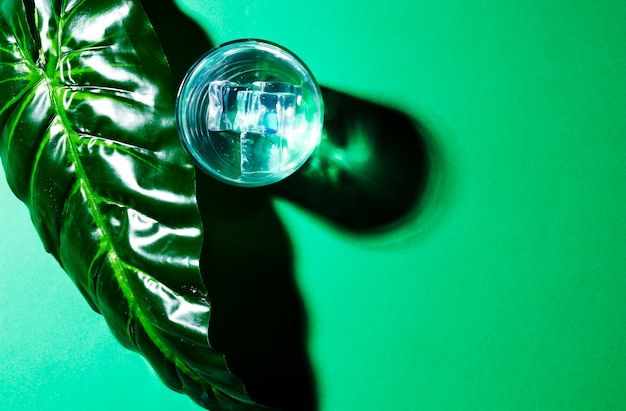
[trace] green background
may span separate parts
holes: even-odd
[[[430,187],[419,214],[405,225],[384,235],[359,236],[343,231],[286,202],[277,203],[294,245],[297,280],[304,297],[310,322],[309,348],[319,388],[321,411],[438,410],[626,410],[626,3],[622,1],[402,1],[231,1],[185,0],[180,3],[198,19],[216,44],[243,37],[264,38],[288,47],[306,62],[322,85],[403,110],[423,123],[436,161]],[[120,347],[37,239],[24,206],[10,193],[2,176],[0,187],[0,308],[0,408],[8,410],[199,410],[189,399],[165,389],[141,357]]]

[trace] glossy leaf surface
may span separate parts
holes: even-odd
[[[205,408],[231,410],[263,409],[249,399],[240,380],[229,372],[222,354],[212,349],[207,338],[211,306],[198,269],[203,230],[196,202],[193,167],[179,142],[174,123],[175,86],[164,55],[149,22],[137,0],[41,0],[31,1],[1,0],[0,29],[0,154],[11,189],[29,208],[33,222],[48,252],[57,259],[95,311],[101,312],[117,339],[126,347],[141,352],[171,389],[184,392]]]

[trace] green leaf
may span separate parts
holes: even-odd
[[[210,347],[208,340],[210,303],[198,269],[203,232],[196,201],[193,167],[179,141],[174,122],[175,86],[165,57],[142,7],[134,0],[1,0],[0,25],[0,155],[11,190],[29,207],[31,218],[47,250],[56,258],[95,311],[100,312],[121,344],[143,354],[169,388],[186,393],[195,401],[206,408],[229,410],[266,409],[251,402],[240,380],[228,370],[224,356]]]

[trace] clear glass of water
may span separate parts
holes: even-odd
[[[301,60],[283,47],[266,41],[245,39],[227,43],[210,50],[192,66],[181,84],[177,98],[176,117],[179,134],[186,149],[198,167],[206,173],[226,183],[238,186],[253,187],[271,184],[286,178],[304,164],[320,142],[323,123],[323,101],[319,87],[311,72]]]

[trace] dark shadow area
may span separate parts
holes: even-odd
[[[324,133],[321,143],[306,164],[290,177],[271,187],[273,193],[299,204],[320,215],[342,228],[361,233],[389,230],[404,221],[418,205],[425,191],[431,166],[428,147],[417,122],[402,112],[330,89],[322,87],[325,107]]]
[[[210,327],[210,340],[215,348],[225,353],[230,369],[243,379],[251,398],[263,404],[275,406],[283,410],[317,410],[315,384],[307,350],[307,327],[306,314],[295,280],[290,240],[267,194],[262,190],[235,188],[216,181],[200,172],[198,176],[198,199],[205,228],[201,265],[204,280],[209,291],[213,309]]]
[[[416,122],[401,112],[323,87],[325,107],[324,139],[311,159],[294,175],[272,186],[254,189],[226,186],[197,170],[197,196],[204,227],[204,242],[201,258],[201,271],[212,302],[210,340],[212,345],[225,354],[231,370],[243,380],[251,398],[262,404],[278,407],[283,410],[314,411],[318,409],[316,384],[307,349],[307,316],[295,279],[290,239],[272,204],[272,199],[277,196],[290,200],[322,216],[342,228],[357,232],[371,232],[391,228],[402,221],[417,205],[426,185],[429,172],[428,150]],[[179,84],[188,68],[213,46],[203,30],[169,1],[143,2],[172,68],[175,80]]]

